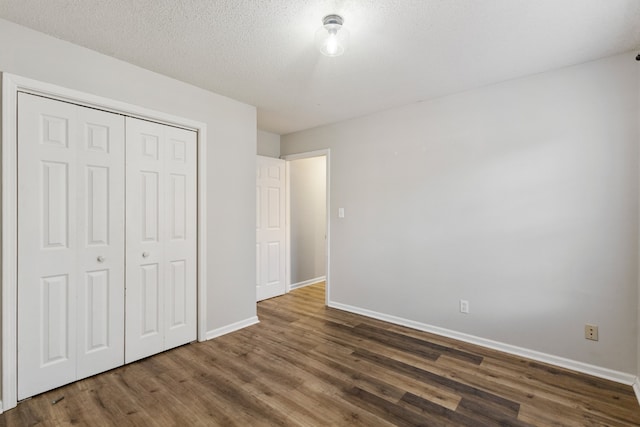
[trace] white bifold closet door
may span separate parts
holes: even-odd
[[[124,364],[124,144],[125,132],[123,116],[78,106],[20,92],[18,101],[18,400]]]
[[[126,203],[127,207],[126,256],[126,363],[196,340],[196,247],[197,243],[196,216],[196,161],[197,153],[195,132],[132,118],[126,118]]]
[[[22,399],[194,340],[197,332],[196,287],[197,202],[196,195],[196,132],[150,122],[20,92],[18,99],[18,399]]]

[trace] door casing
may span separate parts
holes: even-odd
[[[1,98],[1,168],[1,223],[2,227],[0,261],[2,283],[1,320],[2,341],[1,346],[2,371],[0,408],[4,411],[17,406],[17,224],[17,102],[18,92],[24,92],[137,118],[196,131],[198,136],[197,141],[198,158],[197,169],[197,213],[198,241],[197,245],[198,341],[206,340],[207,319],[206,276],[206,147],[207,129],[204,123],[118,101],[7,73],[2,73]]]

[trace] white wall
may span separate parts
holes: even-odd
[[[208,213],[207,223],[208,255],[208,330],[213,330],[256,316],[255,295],[255,166],[256,144],[256,111],[254,107],[241,103],[66,42],[39,33],[0,19],[0,70],[11,73],[188,118],[206,123],[208,127],[207,169]]]
[[[325,277],[326,271],[326,156],[294,160],[289,163],[290,183],[290,207],[291,281],[292,285],[318,278]]]
[[[257,129],[257,146],[256,151],[258,155],[276,158],[280,158],[280,135],[264,131]]]
[[[282,155],[331,148],[331,295],[332,301],[631,374],[636,374],[638,286],[638,75],[634,52],[383,112],[282,137]],[[600,342],[585,341],[583,329],[585,322],[600,325]],[[458,303],[460,298],[470,300],[470,315],[459,314]],[[346,218],[337,219],[337,208],[346,207]]]

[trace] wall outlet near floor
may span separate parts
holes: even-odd
[[[459,303],[460,305],[460,312],[466,314],[470,313],[469,312],[469,303],[467,300],[463,300],[461,299]]]
[[[598,326],[594,325],[586,324],[585,327],[585,339],[596,341],[598,341]]]

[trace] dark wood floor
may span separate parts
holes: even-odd
[[[315,426],[361,425],[366,426],[441,426],[522,426],[526,425],[603,426],[640,425],[640,408],[631,387],[625,386],[402,327],[324,307],[324,286],[316,285],[294,291],[288,295],[258,303],[259,324],[207,342],[190,344],[35,397],[0,416],[0,425],[20,426],[35,425],[128,425]]]

